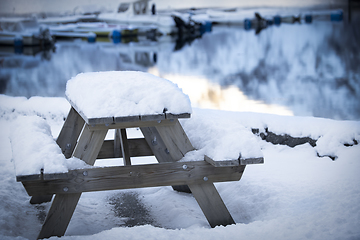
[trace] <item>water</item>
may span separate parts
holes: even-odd
[[[210,108],[237,111],[251,111],[287,115],[320,117],[347,120],[360,120],[360,42],[359,20],[337,22],[323,21],[315,21],[311,24],[284,24],[265,29],[258,34],[253,31],[246,31],[241,27],[214,27],[212,32],[190,42],[176,42],[176,39],[168,37],[153,41],[148,40],[144,41],[116,44],[109,42],[88,43],[84,41],[57,42],[54,50],[30,55],[23,55],[0,56],[0,93],[13,96],[46,96],[50,97],[64,96],[66,81],[80,72],[120,70],[133,70],[149,72],[174,81],[189,95],[194,107]]]

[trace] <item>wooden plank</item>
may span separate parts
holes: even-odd
[[[120,122],[109,124],[102,124],[91,126],[88,127],[93,131],[110,129],[114,129],[131,128],[141,127],[158,126],[166,126],[173,125],[174,123],[174,119],[164,119],[166,120],[150,121],[144,121],[124,122]]]
[[[176,118],[174,121],[174,125],[170,126],[155,126],[155,127],[166,146],[169,153],[174,161],[177,161],[183,158],[187,152],[194,150],[195,150],[178,120]]]
[[[191,114],[189,113],[173,114],[174,113],[165,113],[166,120],[167,119],[171,119],[186,118],[190,118],[191,116]]]
[[[165,120],[165,114],[159,114],[155,115],[144,115],[140,116],[140,120],[143,121],[158,121]]]
[[[130,157],[153,156],[154,155],[151,149],[148,144],[144,138],[135,138],[133,139],[128,139]],[[105,140],[100,151],[98,157],[97,155],[97,159],[117,158],[121,158],[122,156],[120,143],[119,142],[120,147],[119,152],[120,150],[120,155],[115,155],[114,152],[114,144],[115,146],[114,140]]]
[[[113,150],[112,148],[113,156],[114,158],[118,158],[122,157],[122,152],[120,140],[120,129],[115,129],[113,145]],[[103,147],[104,148],[105,141],[104,141],[103,145],[99,152],[99,156],[102,152]],[[98,155],[97,160],[99,157]]]
[[[74,108],[71,108],[62,128],[56,141],[63,153],[66,158],[70,158],[72,153],[74,149],[78,138],[84,125],[84,121]],[[33,204],[38,204],[46,202],[50,202],[52,198],[52,194],[47,196],[35,196],[31,198],[30,203]],[[21,177],[21,176],[16,179],[20,181],[26,180]],[[43,176],[39,175],[40,179]]]
[[[70,221],[79,199],[82,193],[74,193],[72,194],[56,194],[51,207],[45,221],[40,233],[38,239],[48,238],[52,236],[63,236]],[[96,158],[101,147],[107,132],[107,130],[99,131],[94,132],[89,130],[88,126],[86,125],[83,130],[78,143],[75,148],[73,156],[81,159],[87,163],[87,164],[94,165]]]
[[[20,175],[16,176],[16,178],[17,182],[30,181],[38,180],[42,180],[42,175],[40,174],[37,174],[33,175]]]
[[[136,122],[140,121],[140,116],[128,116],[126,117],[115,117],[114,119],[114,123],[118,123],[131,122]]]
[[[156,157],[158,162],[163,163],[169,162],[173,162],[175,161],[172,157],[160,135],[155,127],[143,127],[139,129],[142,131],[142,132],[148,145],[149,146]]]
[[[30,204],[38,204],[42,203],[49,202],[52,200],[53,195],[51,194],[47,195],[37,195],[39,196],[35,195],[31,197],[33,198],[30,199]]]
[[[204,161],[192,161],[190,162],[179,162],[155,164],[139,165],[98,168],[81,169],[69,171],[68,175],[68,179],[48,180],[40,181],[31,181],[23,183],[29,195],[44,194],[69,194],[81,192],[112,190],[163,186],[189,184],[199,185],[212,182],[236,181],[240,179],[244,170],[245,166],[227,167],[217,168]],[[210,195],[205,197],[211,197]]]
[[[90,125],[86,125],[79,139],[79,141],[74,151],[74,152],[73,156],[81,159],[90,165],[94,165],[97,156],[100,150],[108,130],[92,131],[89,126]]]
[[[57,143],[60,147],[66,158],[70,158],[72,153],[75,148],[76,143],[79,136],[83,127],[85,122],[82,117],[78,114],[74,108],[71,108],[67,118],[66,119],[63,126],[61,131],[56,141]]]
[[[212,159],[206,155],[204,157],[205,162],[206,161],[215,167],[222,167],[237,166],[239,165],[239,161],[238,159],[234,160],[226,160],[216,161]]]
[[[54,236],[60,237],[64,235],[70,221],[72,214],[74,211],[81,195],[81,193],[75,193],[73,194],[57,194],[55,197],[51,207],[37,239],[41,239],[48,238]],[[71,214],[69,217],[69,212]]]
[[[258,158],[252,158],[244,159],[240,159],[240,163],[241,165],[256,164],[263,164],[264,162],[264,158],[262,157]]]
[[[127,138],[126,129],[120,129],[120,139],[122,154],[123,158],[124,166],[130,166],[131,164],[130,153],[128,140]]]
[[[222,225],[224,226],[228,225],[235,224],[235,223],[232,217],[212,182],[208,180],[207,182],[199,184],[190,184],[188,185],[194,196],[199,205],[208,221],[211,227]],[[221,167],[216,169],[222,169]]]

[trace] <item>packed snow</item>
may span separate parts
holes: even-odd
[[[360,207],[360,176],[358,172],[360,168],[360,121],[339,121],[309,117],[292,117],[253,113],[207,110],[194,108],[192,116],[195,122],[183,118],[181,122],[185,129],[195,128],[196,120],[200,123],[204,118],[234,127],[235,133],[238,125],[248,129],[256,128],[261,132],[267,130],[279,134],[288,134],[295,137],[310,137],[317,140],[315,148],[307,143],[293,148],[281,145],[274,145],[263,140],[255,134],[251,140],[261,147],[266,163],[247,166],[240,181],[215,184],[236,223],[225,227],[210,228],[196,201],[192,195],[173,191],[171,187],[161,187],[130,190],[83,193],[65,235],[62,239],[202,239],[360,239]],[[25,117],[39,116],[45,119],[38,124],[49,124],[53,138],[57,137],[70,107],[65,98],[55,98],[35,97],[30,99],[0,95],[0,147],[0,185],[0,239],[35,239],[40,230],[43,220],[51,204],[31,205],[27,194],[21,183],[17,182],[13,161],[15,154],[10,141],[13,123]],[[130,208],[134,203],[125,199],[132,195],[143,209],[139,216],[123,213],[121,206]],[[98,160],[95,166],[104,166],[122,162],[115,160]],[[130,220],[140,222],[145,217],[150,220],[144,225],[129,227]],[[327,157],[318,157],[319,152],[338,156],[335,161]],[[127,135],[137,137],[141,131],[137,129],[131,129]],[[154,158],[140,158],[143,163],[154,161]],[[198,127],[207,128],[206,124]],[[49,128],[45,127],[48,135]]]
[[[160,78],[148,73],[132,71],[109,71],[107,72],[99,72],[81,73],[68,81],[65,94],[70,101],[88,118],[120,117],[161,114],[165,112],[176,114],[187,113],[191,113],[191,106],[189,97],[182,92],[175,84],[166,79]]]
[[[62,173],[67,172],[72,169],[83,168],[89,167],[85,162],[73,157],[68,159],[65,158],[60,148],[56,143],[53,138],[50,127],[45,120],[38,116],[20,116],[13,122],[11,136],[11,140],[14,164],[15,164],[16,176],[40,174],[43,173]]]

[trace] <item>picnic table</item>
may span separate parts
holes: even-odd
[[[34,172],[25,169],[21,173],[21,163],[18,168],[17,181],[21,181],[27,192],[32,197],[31,203],[39,203],[51,200],[55,194],[50,210],[39,234],[38,239],[64,235],[82,192],[86,192],[138,188],[162,186],[172,186],[176,189],[189,189],[195,198],[209,223],[211,227],[235,223],[214,185],[214,182],[239,181],[247,164],[264,162],[262,157],[238,158],[219,161],[203,154],[201,159],[182,160],[188,152],[196,151],[178,119],[189,119],[191,115],[191,106],[188,97],[173,83],[146,73],[134,72],[101,72],[96,73],[81,74],[68,81],[66,93],[66,97],[71,104],[71,108],[56,142],[66,160],[60,161],[77,161],[81,160],[88,165],[81,168],[71,168],[60,171],[52,170],[47,172],[47,167],[42,167]],[[91,167],[98,158],[123,158],[124,166],[100,167]],[[155,156],[159,164],[132,165],[131,158],[140,156]],[[139,128],[145,138],[128,139],[126,128]],[[114,139],[104,140],[110,129],[115,129]],[[142,93],[137,92],[142,89]]]

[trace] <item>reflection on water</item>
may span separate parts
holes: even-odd
[[[250,112],[271,113],[275,113],[279,115],[286,115],[291,116],[293,115],[292,111],[280,105],[272,104],[266,104],[262,101],[249,99],[238,87],[232,86],[224,87],[218,84],[210,82],[208,79],[194,76],[170,75],[165,75],[161,76],[175,83],[190,97],[193,107],[212,109],[218,109],[230,111],[243,111]],[[148,71],[155,75],[160,75],[157,68],[152,68]]]
[[[276,113],[285,115],[312,116],[340,119],[360,120],[360,54],[358,22],[316,22],[309,24],[283,25],[266,29],[257,35],[250,31],[246,31],[241,28],[214,28],[213,32],[206,34],[177,50],[179,46],[174,39],[164,38],[156,42],[134,42],[125,44],[74,42],[57,42],[55,51],[34,55],[16,55],[0,56],[0,90],[2,94],[31,97],[35,95],[46,96],[63,96],[67,80],[81,72],[119,70],[129,70],[148,71],[176,82],[190,96],[194,106],[239,111],[255,111]]]

